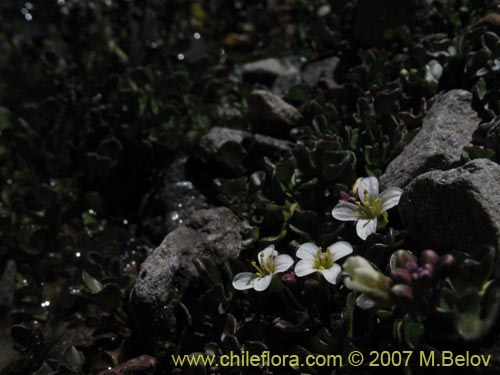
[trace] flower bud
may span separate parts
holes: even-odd
[[[409,272],[413,272],[417,267],[416,259],[414,254],[410,251],[406,250],[398,250],[392,254],[391,259],[391,268],[406,268]]]
[[[395,296],[399,298],[401,298],[409,300],[413,300],[413,292],[411,287],[407,285],[399,284],[395,285],[391,288],[391,293]]]
[[[297,281],[296,279],[296,275],[293,271],[283,275],[281,279],[287,285],[295,285]]]
[[[417,276],[416,279],[424,280],[427,279],[431,279],[433,275],[433,273],[431,270],[424,268],[419,268],[417,272],[416,271]]]
[[[405,284],[411,284],[412,280],[412,277],[409,271],[403,268],[397,268],[392,271],[392,276],[397,280],[404,283]]]
[[[455,258],[450,254],[445,254],[447,255],[443,255],[439,260],[439,265],[444,268],[448,268],[452,266],[454,264],[455,260]]]
[[[421,262],[424,266],[426,264],[430,264],[434,265],[438,262],[439,258],[438,254],[435,251],[431,250],[424,250],[421,256]]]
[[[321,285],[319,281],[319,280],[311,278],[304,281],[304,288],[305,288],[307,292],[317,292],[321,289]]]
[[[365,258],[358,256],[352,256],[342,265],[349,275],[349,276],[345,278],[344,283],[346,287],[352,290],[364,293],[377,298],[386,299],[388,298],[388,291],[392,283],[391,279],[375,269]]]

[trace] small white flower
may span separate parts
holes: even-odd
[[[235,276],[232,284],[235,289],[239,290],[254,289],[257,291],[262,291],[268,288],[271,283],[273,276],[278,273],[284,272],[292,266],[294,262],[291,256],[287,255],[280,255],[275,249],[273,244],[258,253],[259,266],[256,262],[252,262],[252,264],[257,271],[256,273],[246,272],[240,273]]]
[[[297,276],[302,277],[319,271],[329,283],[336,284],[336,279],[342,268],[335,262],[338,260],[352,253],[353,250],[351,245],[344,241],[334,243],[323,252],[321,248],[310,242],[305,243],[298,248],[296,255],[301,259],[296,265],[294,271]]]
[[[364,258],[360,256],[350,256],[343,265],[344,270],[349,274],[344,280],[344,284],[347,288],[358,292],[365,293],[369,296],[379,299],[387,299],[389,290],[392,284],[392,280],[377,270]]]
[[[426,65],[425,70],[425,80],[428,82],[437,84],[443,73],[443,68],[441,64],[436,60],[432,60]]]
[[[382,227],[387,224],[387,215],[386,211],[398,204],[402,193],[402,189],[396,187],[392,187],[379,194],[379,184],[376,177],[368,177],[360,180],[357,190],[360,201],[353,203],[343,201],[336,205],[332,211],[332,215],[335,219],[343,221],[356,221],[356,231],[359,237],[364,240],[371,234],[376,232],[378,226]],[[379,222],[378,220],[379,216],[383,219]]]

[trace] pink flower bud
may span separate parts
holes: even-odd
[[[412,277],[410,273],[407,269],[401,268],[397,268],[392,271],[392,274],[393,278],[405,284],[411,284],[412,280]]]
[[[427,264],[431,264],[433,265],[437,263],[439,259],[439,257],[437,253],[435,251],[431,250],[424,250],[421,256],[421,262],[423,265]]]
[[[297,281],[295,272],[292,271],[292,272],[287,273],[282,276],[282,280],[285,284],[290,285],[295,285]]]
[[[452,255],[448,254],[444,255],[439,259],[439,265],[444,268],[448,268],[452,266],[454,264],[455,260],[455,259]]]
[[[391,289],[391,293],[395,296],[404,299],[413,300],[413,292],[411,287],[407,285],[401,284],[396,284],[398,285],[394,285]]]

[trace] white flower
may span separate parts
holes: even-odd
[[[428,82],[437,84],[443,73],[443,68],[441,64],[436,60],[432,60],[426,65],[425,69],[426,73],[425,74],[425,80]]]
[[[387,215],[386,211],[398,204],[402,193],[402,189],[394,187],[388,188],[379,195],[379,184],[376,177],[368,177],[360,180],[357,190],[360,201],[353,203],[343,201],[336,205],[332,211],[332,215],[335,219],[343,221],[356,221],[356,231],[359,237],[364,240],[371,234],[376,232],[378,226],[383,227],[387,222]],[[380,223],[378,217],[382,217]]]
[[[253,288],[257,291],[262,291],[268,288],[271,283],[273,276],[278,273],[284,272],[292,266],[294,262],[291,256],[287,255],[280,255],[275,249],[273,244],[258,253],[259,266],[256,262],[252,262],[252,264],[257,271],[256,273],[246,272],[240,273],[235,276],[232,284],[235,289],[240,290],[244,290]]]
[[[302,245],[298,248],[296,255],[301,259],[296,265],[294,270],[297,276],[302,277],[319,271],[329,283],[335,284],[337,276],[341,271],[341,267],[335,262],[340,259],[352,253],[353,250],[350,244],[344,241],[340,241],[333,244],[327,248],[325,252],[314,244],[309,242]]]
[[[372,297],[384,300],[388,298],[388,292],[392,284],[392,280],[374,268],[365,258],[358,256],[350,256],[343,265],[344,270],[349,274],[344,280],[344,285],[348,288],[352,290],[367,294]]]

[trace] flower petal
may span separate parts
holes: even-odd
[[[361,308],[361,309],[366,310],[373,308],[375,305],[376,304],[374,300],[373,300],[367,295],[363,293],[364,294],[359,295],[356,300],[356,305]]]
[[[273,275],[268,275],[262,278],[256,278],[254,282],[253,281],[253,286],[256,291],[262,291],[268,288],[271,283]]]
[[[340,272],[341,272],[341,268],[338,264],[334,264],[331,268],[322,270],[319,271],[329,283],[334,284],[336,284],[337,277]]]
[[[308,260],[300,260],[296,265],[294,270],[295,274],[299,277],[303,277],[313,273],[317,271],[314,267],[314,261]]]
[[[366,292],[371,292],[372,288],[358,282],[350,277],[346,277],[344,280],[344,284],[347,288],[351,290],[365,293]]]
[[[338,259],[340,259],[352,253],[353,252],[353,248],[352,247],[348,242],[344,241],[339,241],[329,246],[327,250],[328,251],[332,254],[335,263]]]
[[[256,274],[248,272],[244,272],[242,273],[238,273],[234,278],[232,283],[233,287],[237,290],[245,290],[253,288],[255,279],[257,278]]]
[[[382,204],[382,209],[383,211],[387,211],[389,209],[398,205],[400,198],[403,192],[403,190],[399,188],[395,187],[391,187],[382,192],[379,197],[380,197]]]
[[[377,219],[375,218],[376,219],[366,220],[359,220],[356,225],[356,230],[357,234],[361,239],[366,240],[369,235],[376,232],[377,224]]]
[[[354,275],[358,269],[373,269],[373,267],[364,257],[358,256],[351,256],[343,263],[343,267],[346,272],[351,275]]]
[[[368,177],[361,180],[361,181],[358,187],[358,194],[360,199],[363,204],[367,204],[371,198],[379,196],[379,185],[377,177]]]
[[[332,211],[332,216],[336,219],[342,221],[355,221],[359,219],[360,215],[360,207],[355,204],[348,202],[341,202],[336,205]]]
[[[279,273],[287,271],[292,265],[293,265],[294,261],[292,257],[288,255],[279,255],[275,260],[275,272],[273,273]]]
[[[258,260],[261,266],[262,265],[271,261],[279,255],[279,254],[275,249],[274,245],[270,245],[258,253]]]
[[[296,256],[301,259],[308,260],[314,260],[319,249],[314,243],[308,242],[303,244],[297,249]]]

